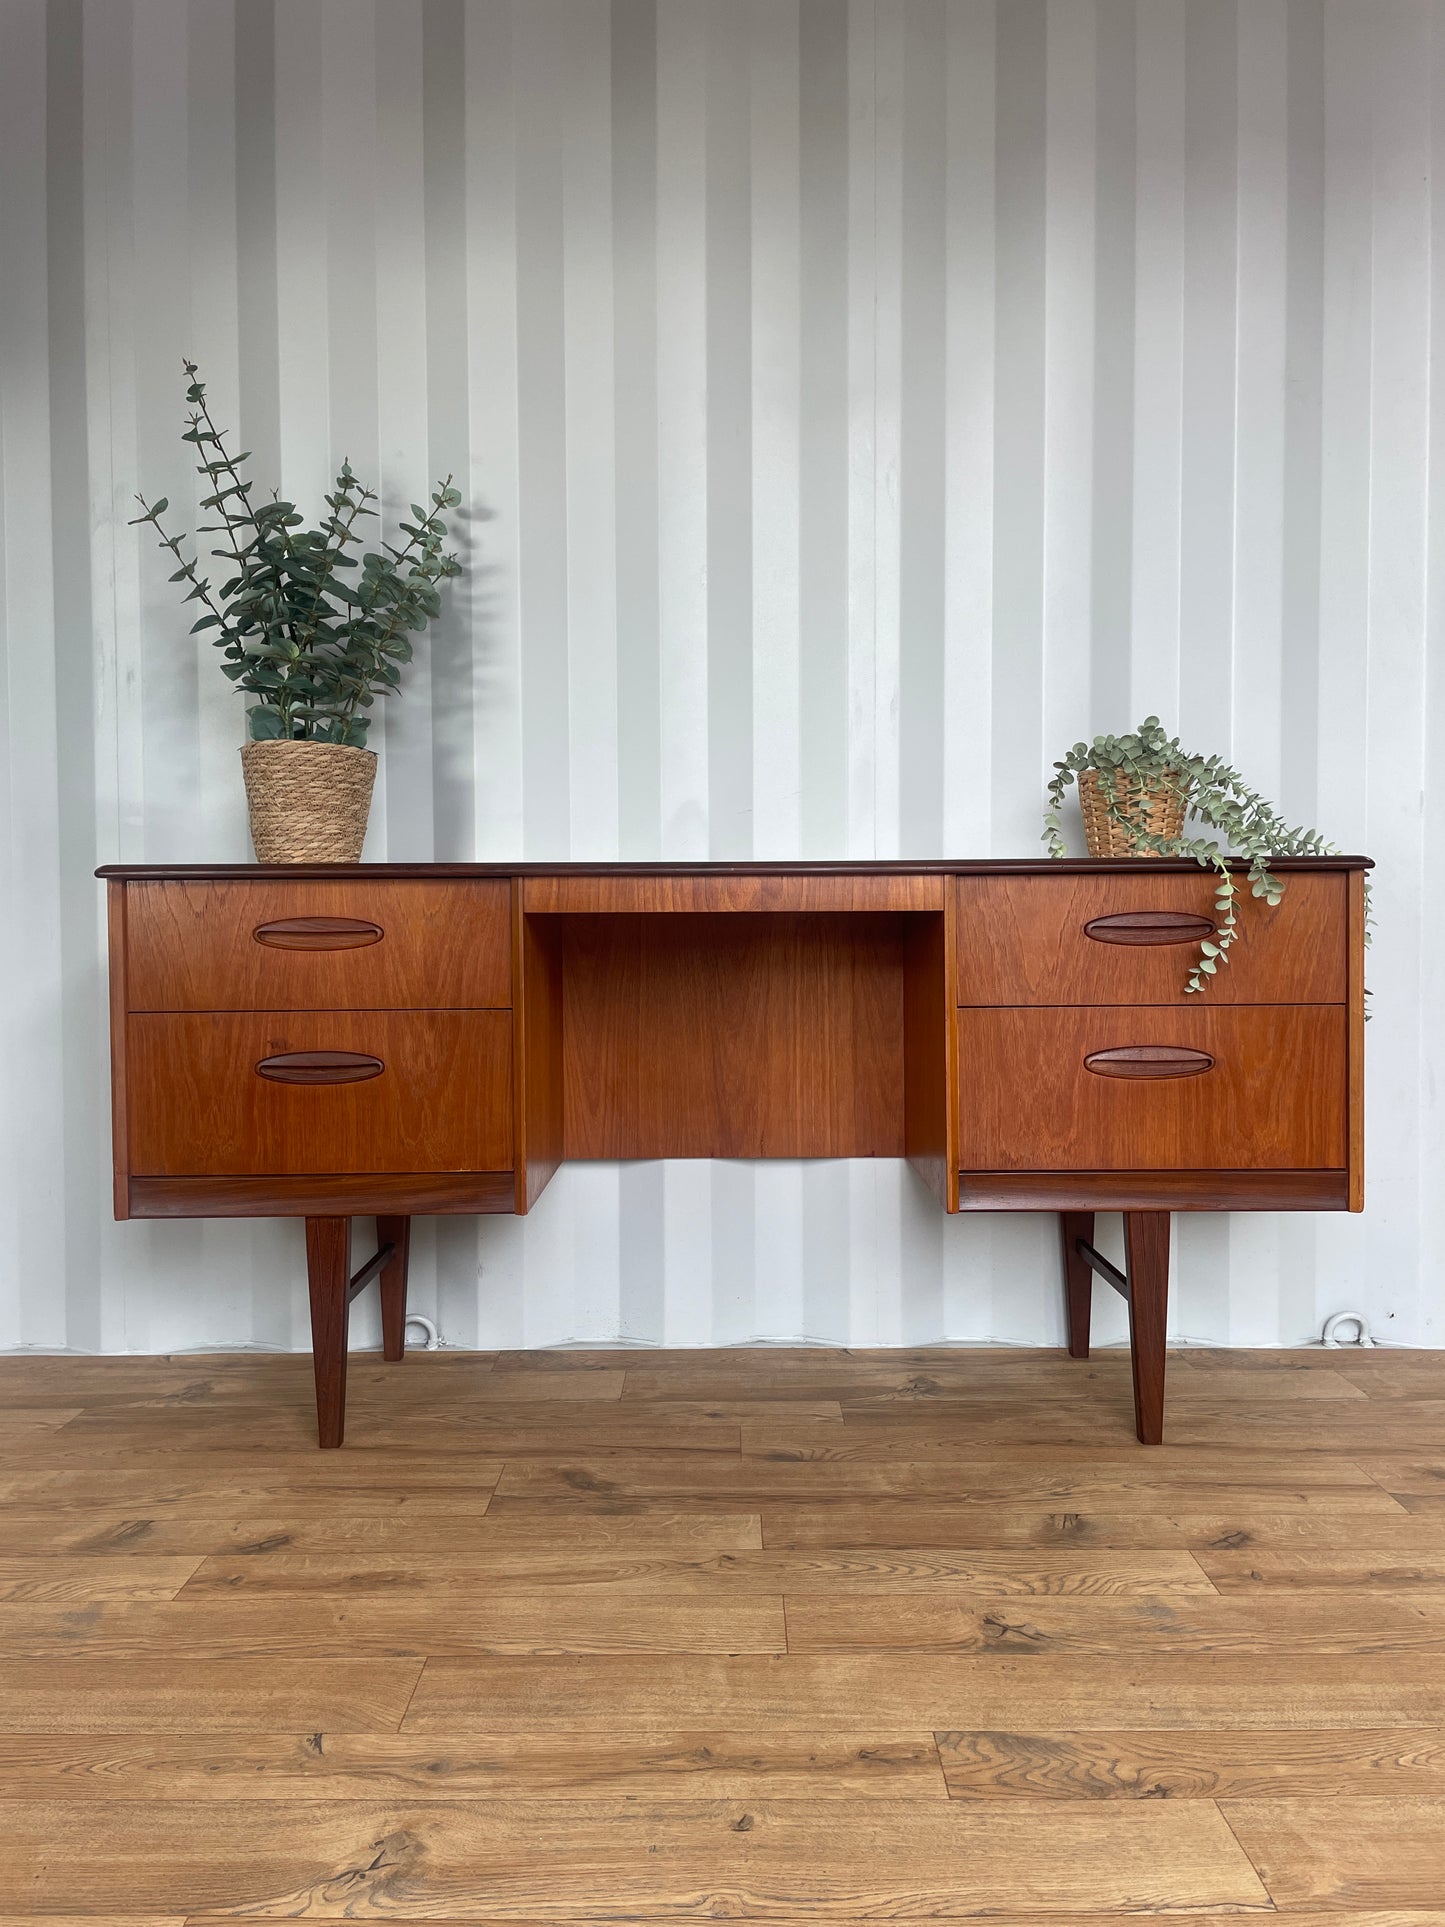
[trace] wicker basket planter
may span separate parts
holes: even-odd
[[[1108,813],[1106,776],[1091,767],[1079,770],[1078,786],[1088,852],[1091,857],[1157,857],[1159,852],[1135,846],[1123,826]],[[1184,803],[1173,790],[1145,790],[1142,794],[1123,770],[1113,771],[1114,795],[1118,805],[1129,821],[1149,834],[1165,838],[1176,837],[1183,833]]]
[[[260,863],[319,862],[354,863],[359,860],[366,831],[377,762],[375,752],[357,747],[305,741],[246,742],[241,751],[252,839],[257,859]]]

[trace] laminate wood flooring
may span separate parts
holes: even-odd
[[[152,1359],[0,1358],[0,1927],[170,1927],[302,1917],[541,1926],[734,1918],[853,1927],[879,1920],[987,1920],[994,1927],[1101,1927],[1143,1914],[1201,1927],[1231,1915],[1275,1916],[1283,1927],[1445,1927],[1445,1354],[1190,1351],[1171,1358],[1165,1447],[1134,1444],[1125,1356],[1017,1352],[768,1350],[412,1354],[400,1365],[353,1359],[346,1447],[315,1449],[308,1359],[254,1354]]]

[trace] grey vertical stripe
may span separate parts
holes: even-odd
[[[941,0],[915,0],[906,13],[903,88],[903,175],[901,297],[902,395],[899,486],[901,510],[900,601],[900,835],[903,848],[923,854],[941,849],[943,829],[942,724],[938,693],[942,684],[945,643],[944,581],[945,505],[944,475],[946,350],[945,279],[946,264],[945,11]]]
[[[1233,498],[1235,474],[1237,307],[1237,38],[1234,0],[1186,0],[1185,51],[1185,215],[1184,248],[1180,705],[1207,741],[1223,740],[1230,728],[1233,689],[1227,665],[1233,630]]]
[[[397,476],[392,497],[410,501],[413,491],[451,475],[467,478],[470,467],[467,336],[470,318],[467,298],[464,10],[460,0],[423,0],[421,15],[421,138],[424,285],[416,288],[415,237],[407,237],[408,211],[398,204],[391,227],[380,236],[379,278],[386,284],[394,276],[410,296],[399,306],[409,334],[395,345],[398,358],[425,358],[426,460],[425,475]],[[430,670],[430,714],[420,714],[422,691],[403,696],[388,714],[388,737],[402,707],[416,776],[410,788],[419,801],[429,793],[430,810],[419,809],[414,825],[397,825],[409,846],[426,847],[421,839],[430,833],[433,848],[472,849],[475,812],[473,709],[479,699],[473,638],[467,618],[475,605],[471,594],[457,598],[424,651]],[[469,561],[482,531],[463,517],[460,532]],[[410,238],[411,258],[392,254]],[[387,793],[393,812],[401,801]]]
[[[1303,799],[1318,795],[1317,723],[1319,695],[1313,661],[1317,647],[1320,598],[1321,387],[1322,383],[1325,112],[1323,12],[1317,0],[1289,0],[1287,23],[1288,62],[1285,424],[1281,674],[1290,702],[1294,726],[1282,736],[1281,788]]]
[[[1130,708],[1129,668],[1131,635],[1135,317],[1136,66],[1133,0],[1099,0],[1097,64],[1096,234],[1097,240],[1094,316],[1094,442],[1091,483],[1093,500],[1091,571],[1091,724],[1104,728]]]
[[[199,491],[178,441],[181,354],[197,356],[257,475],[314,509],[343,453],[381,488],[389,518],[450,469],[466,495],[456,532],[470,566],[376,731],[384,762],[368,853],[408,858],[1033,853],[1047,766],[1066,742],[1154,707],[1199,746],[1236,754],[1296,819],[1380,858],[1366,1217],[1180,1221],[1174,1328],[1193,1339],[1298,1342],[1347,1302],[1402,1340],[1440,1340],[1429,1252],[1438,1244],[1439,910],[1422,805],[1440,712],[1442,206],[1445,30],[1421,0],[520,0],[17,0],[3,9],[0,519],[0,823],[7,895],[35,936],[0,947],[7,1059],[28,1101],[0,1144],[0,1343],[122,1348],[305,1341],[294,1224],[111,1224],[97,858],[244,858],[248,848],[234,760],[242,709],[188,631],[162,556],[124,525],[137,487],[190,515]],[[1044,1219],[943,1219],[906,1170],[863,1161],[792,1166],[651,1164],[563,1170],[529,1220],[444,1221],[418,1234],[416,1299],[456,1342],[1057,1339],[1054,1231]]]
[[[569,824],[566,563],[567,526],[562,234],[561,101],[557,77],[565,25],[558,0],[527,0],[513,9],[517,119],[517,394],[519,425],[519,582],[524,649],[522,666],[523,794],[524,843],[529,856],[559,856],[566,850]]]
[[[252,450],[257,475],[278,475],[280,466],[276,196],[274,0],[244,0],[237,10],[235,38],[236,122],[240,137],[236,146],[236,184],[237,274],[240,414],[246,445]]]
[[[702,212],[706,255],[707,655],[709,854],[717,858],[746,857],[752,849],[751,674],[752,553],[749,500],[752,463],[751,406],[750,107],[746,8],[709,8],[707,19],[707,79],[705,99],[705,197]]]
[[[847,655],[847,330],[848,39],[846,10],[834,0],[802,0],[800,19],[800,130],[801,429],[799,674],[802,855],[819,858],[840,849],[846,833],[848,756]]]
[[[1042,0],[1018,0],[999,9],[997,33],[995,426],[993,492],[994,538],[994,595],[992,727],[998,814],[993,833],[1013,847],[1028,847],[1035,798],[1021,785],[1014,800],[997,782],[1009,762],[1038,769],[1045,749],[1042,728],[1044,325],[1045,8]]]
[[[54,610],[57,768],[66,771],[56,787],[60,858],[61,996],[64,1015],[63,1146],[67,1267],[74,1286],[67,1307],[77,1345],[91,1350],[101,1346],[101,1222],[96,1211],[93,1127],[87,1112],[94,1099],[93,1067],[105,1054],[106,1037],[95,972],[97,922],[95,897],[85,874],[96,862],[95,707],[91,659],[91,581],[87,567],[55,566],[51,583]],[[79,0],[53,0],[47,11],[45,77],[50,516],[54,552],[73,561],[85,555],[89,544],[89,463],[86,394],[77,372],[85,362],[82,148],[82,14]]]

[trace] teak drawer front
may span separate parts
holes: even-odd
[[[530,875],[524,882],[524,905],[529,914],[807,913],[942,912],[946,880],[942,874],[822,875],[779,874],[708,876],[680,872],[674,875]]]
[[[972,1005],[1182,1003],[1189,970],[1213,925],[1214,873],[1158,874],[1144,861],[1127,874],[967,877],[957,880],[959,1002]],[[1213,1004],[1338,1004],[1346,998],[1347,940],[1347,875],[1291,874],[1275,910],[1249,895],[1247,881],[1237,901],[1240,931],[1206,993]]]
[[[507,1169],[512,1163],[511,1012],[481,1010],[420,1013],[387,1011],[133,1015],[128,1020],[127,1101],[132,1175],[172,1176],[479,1171]]]
[[[978,1171],[1337,1169],[1346,1166],[1346,1013],[1341,1006],[1283,1006],[1217,1009],[1192,1001],[1186,1008],[961,1009],[959,1013],[960,1169]]]
[[[510,883],[506,880],[282,880],[138,881],[126,885],[125,920],[129,1009],[141,1011],[506,1007],[511,1003]]]

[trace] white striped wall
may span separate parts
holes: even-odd
[[[306,1339],[295,1225],[110,1223],[99,861],[245,859],[237,700],[187,631],[160,556],[125,525],[134,489],[193,499],[178,432],[181,355],[196,357],[260,475],[312,506],[343,452],[398,505],[448,469],[463,485],[469,572],[387,721],[369,856],[411,859],[1031,854],[1046,770],[1061,745],[1155,709],[1201,747],[1229,750],[1291,816],[1379,859],[1370,1041],[1369,1208],[1363,1217],[1181,1220],[1172,1327],[1186,1339],[1303,1343],[1332,1309],[1361,1307],[1391,1340],[1442,1343],[1442,864],[1426,852],[1424,795],[1442,725],[1442,432],[1445,218],[1445,7],[1429,0],[5,0],[0,12],[0,607],[4,636],[0,1345],[129,1350]],[[1061,1329],[1051,1220],[942,1217],[902,1166],[681,1164],[565,1169],[530,1220],[445,1221],[420,1232],[415,1297],[453,1343],[1056,1340]]]

